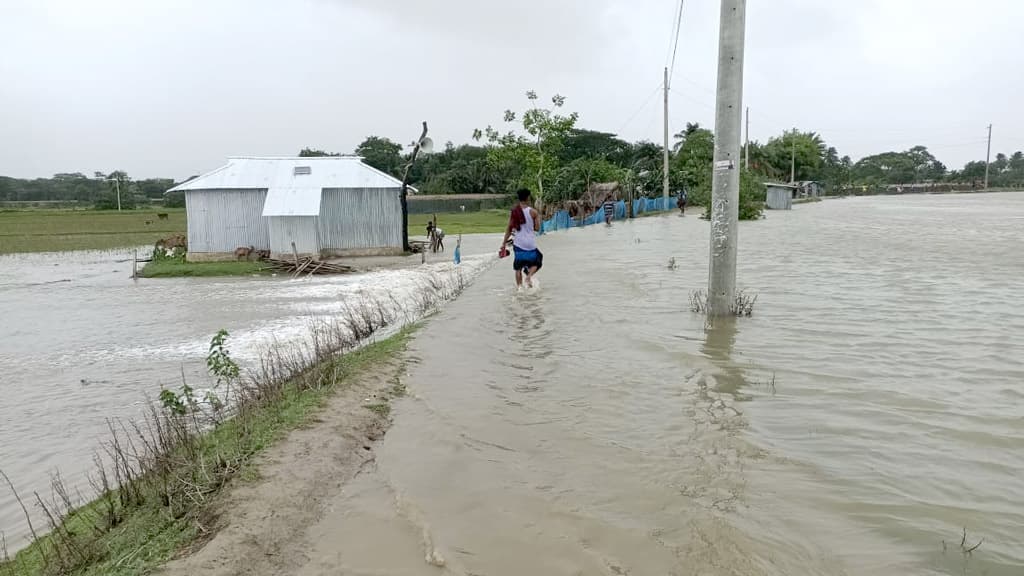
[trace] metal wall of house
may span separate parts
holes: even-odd
[[[323,189],[319,222],[320,248],[326,250],[401,249],[403,243],[400,189]]]
[[[190,253],[230,253],[240,246],[252,246],[258,249],[268,249],[270,244],[269,228],[266,219],[261,216],[266,195],[266,190],[197,190],[186,192],[186,202],[188,241],[188,249]]]
[[[295,250],[300,254],[318,256],[320,251],[318,237],[317,222],[318,218],[314,216],[271,216],[267,217],[269,223],[270,235],[270,249],[273,257],[289,257]],[[293,252],[292,242],[296,244]]]
[[[792,206],[792,193],[791,189],[774,187],[768,186],[766,193],[766,202],[767,208],[775,210],[790,210]]]

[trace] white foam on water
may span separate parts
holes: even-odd
[[[456,273],[461,275],[461,281],[469,284],[494,261],[493,257],[466,257],[459,266],[450,263],[438,264],[408,269],[378,271],[365,274],[258,283],[255,288],[245,294],[245,298],[273,304],[280,316],[255,322],[245,328],[232,331],[229,338],[229,347],[233,355],[242,362],[254,361],[267,346],[299,343],[309,338],[312,329],[318,323],[343,320],[352,308],[367,302],[382,306],[387,313],[397,315],[408,321],[415,321],[416,292],[428,289],[431,282],[454,282]],[[75,354],[79,360],[101,360],[105,358],[140,359],[159,357],[204,357],[208,351],[210,335],[204,334],[191,339],[142,345],[133,345]]]

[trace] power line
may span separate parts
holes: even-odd
[[[668,67],[670,71],[669,78],[667,84],[666,89],[670,89],[671,85],[672,74],[674,74],[674,63],[675,63],[678,46],[679,37],[681,29],[681,23],[684,5],[685,0],[680,0],[674,32],[674,39],[672,44],[671,57],[670,63]]]
[[[699,99],[689,95],[689,94],[677,91],[674,91],[669,94],[691,101],[690,102],[698,104],[702,106],[711,110],[715,110],[715,105],[708,102],[704,100]]]
[[[643,103],[622,125],[615,133],[620,133],[645,109],[649,106],[653,98],[663,86],[660,82],[645,99]]]

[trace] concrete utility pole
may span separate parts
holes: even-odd
[[[744,152],[744,168],[749,170],[749,107],[746,107],[745,135]]]
[[[663,126],[664,138],[663,161],[663,197],[668,198],[670,194],[669,189],[669,121],[668,115],[669,97],[669,82],[668,67],[665,67],[664,72],[663,90],[664,102],[664,113]]]
[[[738,213],[740,177],[739,162],[742,116],[742,97],[746,0],[721,0],[721,6],[713,181],[712,190],[709,286],[708,291],[708,316],[725,316],[730,314],[735,296],[738,231]]]
[[[107,177],[106,180],[109,181],[113,181],[115,184],[117,207],[118,212],[122,211],[121,195],[119,183],[120,178],[120,174],[116,173],[114,178]]]
[[[791,184],[795,182],[795,151],[796,137],[795,130],[791,142],[791,171],[790,182]]]
[[[989,124],[988,129],[988,139],[986,156],[984,189],[988,189],[989,185],[989,168],[990,158],[991,144],[992,128],[992,124]]]

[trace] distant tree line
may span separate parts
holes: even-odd
[[[438,152],[420,157],[410,172],[410,183],[426,194],[508,193],[521,186],[530,187],[544,202],[553,203],[577,199],[595,182],[624,181],[649,198],[662,194],[662,145],[648,141],[628,142],[611,133],[577,127],[578,114],[564,112],[565,98],[557,95],[543,103],[533,91],[527,93],[527,104],[521,112],[506,110],[498,125],[474,131],[474,144],[456,145],[449,142]],[[943,185],[954,188],[980,187],[984,178],[985,161],[969,161],[961,170],[950,170],[923,145],[867,156],[856,162],[825,142],[818,133],[791,129],[764,142],[753,141],[749,146],[749,168],[741,172],[741,217],[757,218],[765,181],[790,181],[791,170],[796,181],[820,181],[831,194],[865,189],[872,192],[918,185]],[[692,203],[706,206],[710,197],[714,143],[713,132],[693,122],[674,135],[670,158],[669,182],[674,193],[686,187]],[[369,136],[353,151],[373,167],[400,178],[408,158],[401,144],[380,136]],[[1009,156],[999,153],[989,165],[989,184],[993,187],[1024,187],[1024,153],[1018,151]],[[330,155],[320,150],[304,149],[302,155]]]
[[[499,123],[474,131],[472,145],[448,143],[434,153],[420,156],[410,171],[410,183],[424,194],[510,193],[523,185],[533,190],[543,204],[556,205],[579,198],[593,183],[617,181],[648,197],[662,194],[662,145],[649,141],[629,142],[612,133],[578,127],[579,114],[565,111],[565,98],[557,94],[545,102],[531,90],[522,111],[505,110]],[[796,181],[811,180],[822,182],[831,193],[873,191],[918,186],[980,187],[985,175],[985,161],[970,161],[960,170],[949,170],[924,146],[869,155],[855,162],[827,144],[819,134],[792,129],[762,142],[749,143],[749,168],[741,172],[741,217],[757,218],[765,180],[788,181],[792,170]],[[116,208],[116,189],[120,186],[123,209],[163,198],[170,205],[184,205],[183,195],[163,195],[175,182],[165,178],[134,180],[121,170],[106,174],[97,172],[90,176],[79,173],[57,174],[50,178],[27,180],[0,177],[0,201],[73,201],[105,209]],[[693,122],[674,135],[670,156],[669,179],[673,193],[685,187],[692,203],[706,206],[710,196],[714,142],[713,132]],[[370,165],[400,179],[410,155],[400,143],[373,134],[352,150]],[[989,184],[994,187],[1024,187],[1024,153],[1017,151],[1008,156],[999,152],[989,166]],[[304,147],[299,156],[337,156],[342,154]]]
[[[158,201],[170,206],[183,205],[183,197],[165,198],[165,192],[175,185],[175,180],[167,178],[156,178],[133,180],[123,171],[115,171],[108,174],[97,172],[90,176],[80,173],[58,173],[51,178],[19,179],[0,176],[0,202],[64,202],[92,206],[98,209],[117,209],[117,193],[120,188],[121,209],[133,209]]]

